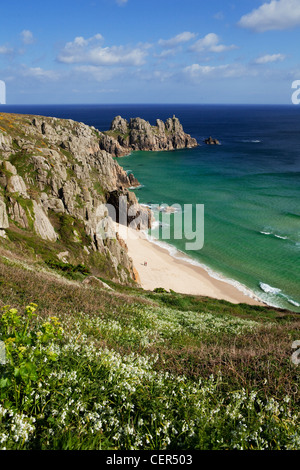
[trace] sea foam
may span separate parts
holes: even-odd
[[[278,296],[285,299],[287,302],[297,307],[300,307],[300,304],[296,301],[287,295],[283,293],[281,289],[273,287],[265,283],[260,282],[259,284],[261,289],[266,293],[269,294],[277,295]]]
[[[278,294],[281,293],[281,289],[276,288],[269,285],[265,283],[261,282],[260,281],[259,285],[262,290],[266,293],[274,294]]]

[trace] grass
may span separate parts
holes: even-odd
[[[299,449],[299,371],[291,359],[293,341],[299,339],[300,316],[284,310],[246,305],[236,305],[208,298],[161,292],[153,293],[107,281],[113,291],[85,285],[60,275],[62,266],[42,267],[21,254],[12,256],[7,250],[0,248],[0,306],[4,307],[0,322],[0,340],[5,341],[8,361],[0,367],[0,447],[8,449],[233,449]]]

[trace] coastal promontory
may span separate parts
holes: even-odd
[[[138,117],[132,118],[128,121],[120,116],[116,116],[112,122],[109,131],[103,132],[100,141],[100,148],[108,152],[117,157],[127,155],[133,151],[139,150],[144,151],[162,151],[196,147],[198,144],[195,138],[184,132],[182,125],[177,117],[168,118],[165,123],[159,119],[156,120],[156,126],[153,126],[147,121]]]

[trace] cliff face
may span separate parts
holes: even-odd
[[[3,113],[0,116],[0,236],[5,244],[15,239],[23,250],[33,245],[37,255],[45,259],[51,257],[70,263],[83,263],[88,266],[93,261],[92,272],[99,275],[104,274],[117,281],[124,282],[135,279],[135,275],[132,260],[128,257],[126,244],[117,238],[113,239],[105,236],[113,229],[112,220],[105,209],[105,204],[116,200],[116,195],[126,198],[128,207],[134,204],[144,216],[141,228],[148,228],[148,211],[138,205],[135,195],[127,189],[140,183],[132,176],[128,177],[126,172],[114,161],[111,155],[99,146],[101,135],[95,128],[69,120],[35,116],[15,115]],[[45,245],[39,245],[39,238]]]
[[[135,194],[129,191],[130,187],[140,185],[133,175],[128,175],[111,156],[123,156],[134,150],[168,150],[197,146],[197,141],[184,132],[179,120],[173,116],[164,123],[159,119],[154,127],[143,119],[133,118],[128,122],[119,116],[114,119],[108,132],[102,133],[94,128],[78,122],[48,117],[0,113],[0,241],[11,250],[18,249],[34,255],[40,261],[55,264],[58,260],[73,266],[79,263],[88,267],[93,274],[125,283],[137,280],[137,276],[131,260],[128,256],[126,243],[115,234],[112,216],[118,221],[139,229],[149,228],[151,224],[151,212],[138,204]],[[126,217],[119,218],[119,209],[125,208]]]
[[[170,150],[194,147],[198,145],[196,139],[185,133],[181,124],[178,119],[174,116],[168,119],[165,123],[157,118],[156,126],[151,126],[149,122],[139,118],[132,118],[129,122],[120,116],[116,116],[112,122],[110,130],[102,134],[100,141],[100,147],[113,155],[119,157],[126,155],[135,150],[154,151]]]

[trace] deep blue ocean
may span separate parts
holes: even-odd
[[[129,156],[117,160],[128,172],[132,171],[141,183],[141,188],[135,191],[140,202],[149,205],[204,204],[204,247],[200,250],[186,252],[193,262],[203,265],[212,276],[218,277],[236,285],[239,289],[253,293],[268,304],[300,312],[300,106],[216,105],[71,105],[9,106],[0,106],[0,111],[68,118],[94,126],[101,131],[108,130],[113,117],[120,114],[123,118],[140,117],[154,125],[157,118],[164,120],[175,115],[180,119],[185,131],[195,137],[200,145],[196,148],[167,152],[134,152]],[[185,252],[185,239],[173,239],[168,240],[170,252],[176,257],[176,251]],[[210,135],[221,142],[221,146],[207,146],[202,141]],[[159,225],[152,234],[157,238],[163,238]],[[172,229],[172,215],[169,220]]]

